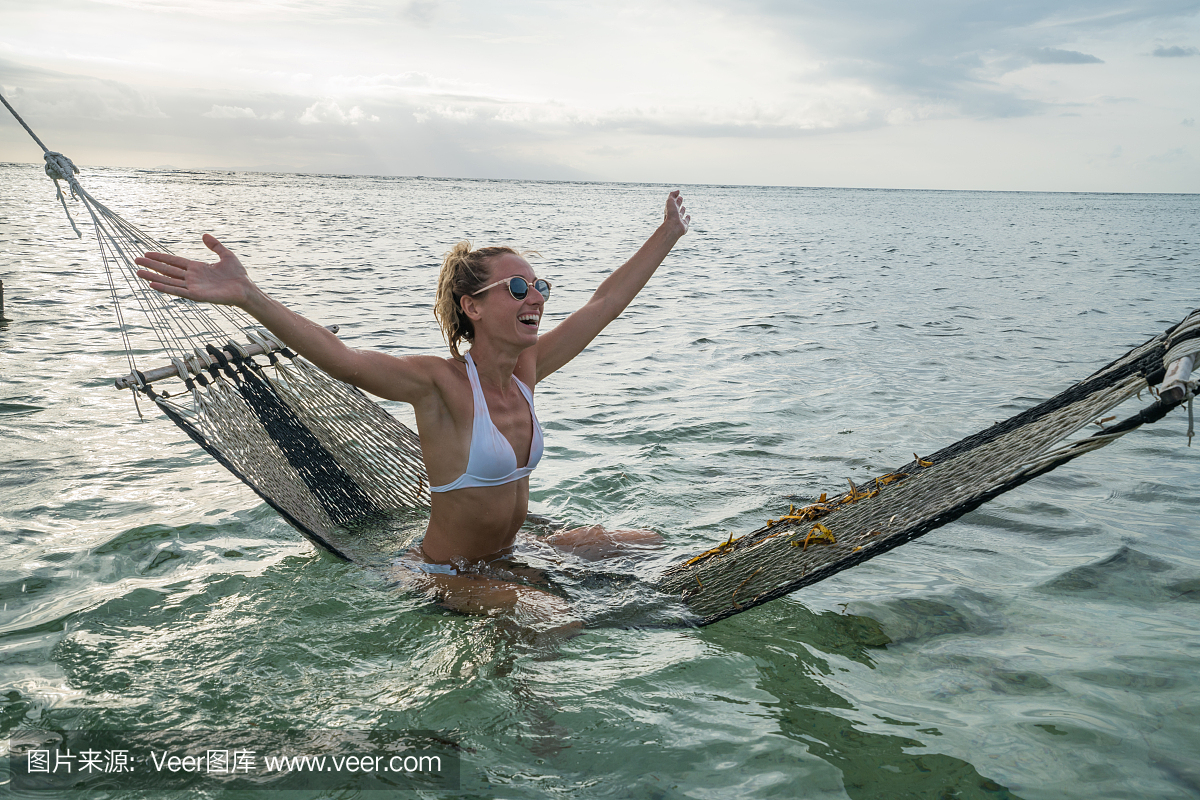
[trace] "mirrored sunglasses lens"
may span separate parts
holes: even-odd
[[[513,277],[509,282],[508,286],[510,293],[514,299],[521,300],[525,299],[528,293],[528,284],[526,280],[520,277]]]
[[[550,283],[543,279],[537,279],[534,284],[534,288],[542,295],[543,299],[548,299],[551,288]]]

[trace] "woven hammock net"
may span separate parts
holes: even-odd
[[[207,305],[158,293],[137,277],[133,259],[148,251],[169,252],[166,248],[95,201],[73,178],[69,185],[92,218],[116,308],[136,305],[148,318],[170,366],[148,374],[136,368],[128,339],[131,374],[116,382],[146,396],[214,458],[255,491],[306,537],[342,558],[348,558],[334,543],[334,533],[351,522],[429,507],[429,495],[418,436],[354,387],[336,380],[296,354],[244,313],[229,307]],[[182,393],[156,392],[153,380],[171,376],[183,382]]]
[[[149,398],[210,455],[251,488],[306,537],[341,558],[350,559],[335,543],[346,540],[346,526],[370,519],[423,512],[430,503],[418,436],[353,386],[337,381],[295,353],[237,309],[196,303],[154,291],[137,276],[133,259],[147,251],[170,251],[94,199],[76,180],[77,168],[63,155],[48,150],[13,112],[46,153],[46,173],[56,182],[65,181],[92,221],[128,355],[130,374],[116,383]],[[655,588],[687,605],[694,624],[707,624],[783,596],[910,541],[957,518],[993,498],[1164,415],[1182,403],[1194,397],[1197,383],[1187,380],[1200,343],[1200,309],[1181,322],[1044,403],[887,474],[789,513],[764,527],[685,560],[654,581]],[[139,308],[158,342],[165,366],[144,373],[136,365],[125,309]],[[1075,441],[1063,441],[1140,391],[1162,384],[1158,399],[1139,414]],[[170,378],[183,383],[182,391],[158,391],[153,383]],[[61,186],[57,197],[68,210]]]
[[[670,569],[657,584],[661,591],[678,596],[698,617],[698,624],[707,624],[798,590],[919,537],[966,514],[986,502],[1081,455],[1107,445],[1144,424],[1155,422],[1194,393],[1194,383],[1163,391],[1157,400],[1139,413],[1082,438],[1063,441],[1142,390],[1162,384],[1165,388],[1190,369],[1200,342],[1200,313],[1198,309],[1178,325],[1132,350],[1079,383],[1040,404],[936,452],[840,494],[798,509],[739,539],[732,539]]]

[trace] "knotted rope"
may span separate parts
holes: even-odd
[[[44,155],[45,161],[45,172],[55,183],[58,198],[69,221],[78,238],[82,238],[82,234],[79,230],[70,214],[59,180],[66,180],[73,199],[79,199],[76,189],[79,185],[74,176],[79,174],[79,170],[69,158],[60,153],[47,150]]]
[[[77,199],[76,188],[82,190],[74,176],[79,174],[79,170],[70,159],[61,153],[49,150],[46,146],[4,97],[0,94],[0,101],[43,150],[46,163],[45,172],[55,183],[58,198],[70,223],[78,238],[82,238],[82,234],[74,222],[69,212],[59,181],[63,180],[67,181],[73,199]]]

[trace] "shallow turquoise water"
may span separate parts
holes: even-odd
[[[556,648],[530,641],[497,621],[457,617],[389,589],[379,575],[321,555],[162,417],[139,422],[128,396],[109,387],[125,365],[92,239],[74,240],[40,168],[0,165],[0,270],[10,322],[0,330],[0,720],[5,728],[386,728],[443,730],[464,743],[464,796],[695,797],[1193,797],[1200,791],[1200,540],[1200,450],[1188,448],[1180,413],[1014,492],[916,542],[790,597],[701,630],[630,629],[589,605],[596,628]],[[787,505],[905,463],[1049,396],[1199,306],[1200,202],[1197,197],[795,189],[685,186],[695,227],[628,313],[570,367],[538,387],[548,454],[533,483],[534,511],[572,522],[654,527],[668,538],[664,563],[760,525]],[[210,230],[241,254],[266,288],[356,344],[398,352],[438,352],[443,346],[430,312],[439,255],[460,237],[539,249],[538,272],[556,281],[548,325],[572,310],[653,228],[667,187],[209,173],[153,173],[92,169],[82,179],[93,194],[179,252],[199,253],[199,233]],[[636,590],[614,589],[613,605],[642,603]]]

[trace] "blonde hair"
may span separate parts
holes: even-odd
[[[520,255],[515,249],[505,246],[484,247],[473,251],[470,241],[459,242],[445,255],[439,276],[434,312],[453,355],[457,358],[461,357],[458,345],[462,339],[473,344],[474,336],[473,323],[462,310],[460,301],[462,297],[471,295],[485,286],[489,275],[488,260],[496,256],[507,254]]]

